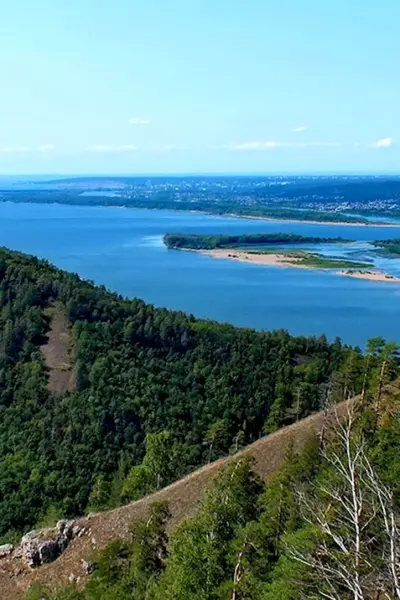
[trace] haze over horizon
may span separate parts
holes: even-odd
[[[278,4],[254,0],[244,9],[241,1],[195,2],[150,0],[145,4],[119,0],[115,3],[72,0],[67,5],[41,0],[28,5],[25,0],[15,0],[3,7],[0,28],[0,69],[5,91],[0,98],[0,175],[45,175],[265,174],[398,173],[400,161],[400,121],[397,117],[400,97],[400,81],[396,74],[400,45],[397,28],[400,16],[400,5],[394,0],[383,1],[365,0],[361,6],[340,0],[330,6],[315,0],[283,0]]]

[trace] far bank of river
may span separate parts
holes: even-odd
[[[225,215],[228,217],[255,220],[278,222],[298,223],[301,224],[338,226],[355,227],[394,228],[400,228],[400,219],[391,222],[381,221],[356,222],[336,221],[327,221],[305,220],[290,218],[286,219],[260,216],[244,215],[232,214]]]

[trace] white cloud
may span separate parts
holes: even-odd
[[[393,141],[392,138],[388,137],[384,138],[382,138],[371,144],[372,147],[375,148],[388,148],[392,146],[393,145]]]
[[[93,145],[88,147],[87,150],[91,152],[108,153],[106,152],[113,153],[134,152],[139,149],[135,146],[127,144],[123,145],[109,145],[101,144],[99,145]]]
[[[309,141],[311,142],[299,143],[290,145],[290,147],[301,148],[315,147],[328,148],[339,147],[342,145],[340,142],[320,141]]]
[[[52,144],[46,143],[35,147],[31,147],[22,145],[18,146],[11,146],[0,149],[0,152],[7,154],[23,154],[37,152],[46,152],[54,150],[55,146]]]
[[[302,133],[308,130],[306,126],[297,126],[292,129],[292,132],[297,133]]]
[[[181,152],[185,151],[189,151],[190,149],[184,146],[180,146],[169,144],[170,145],[165,145],[155,146],[147,148],[143,148],[144,151],[152,152],[157,153]]]
[[[301,148],[324,147],[339,147],[341,144],[337,142],[315,141],[299,143],[269,140],[271,141],[257,141],[245,142],[231,145],[227,147],[229,150],[238,151],[267,150],[272,150],[280,148]]]
[[[149,125],[151,122],[151,120],[146,118],[133,117],[128,120],[129,124],[135,126],[145,125]]]
[[[8,147],[1,149],[1,152],[9,154],[17,153],[18,154],[23,153],[21,154],[26,153],[30,151],[30,148],[27,146],[10,146],[12,147]]]
[[[282,143],[274,141],[248,141],[250,142],[245,142],[228,146],[229,150],[237,151],[260,150],[268,150],[277,148],[282,146]]]

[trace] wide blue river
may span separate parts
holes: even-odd
[[[331,272],[250,265],[227,260],[216,260],[195,253],[166,250],[160,236],[169,231],[208,233],[289,232],[305,235],[357,239],[361,244],[341,249],[327,246],[321,249],[327,254],[354,254],[358,257],[369,258],[367,240],[400,237],[400,228],[349,226],[269,222],[166,211],[153,211],[112,208],[0,203],[0,245],[44,257],[62,268],[72,271],[129,297],[139,297],[158,306],[187,311],[194,315],[261,329],[285,328],[292,334],[325,334],[331,339],[338,335],[345,342],[363,346],[368,338],[379,335],[400,342],[400,285],[352,279]],[[377,259],[375,264],[386,271],[400,274],[400,261]]]

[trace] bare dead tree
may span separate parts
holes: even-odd
[[[319,434],[319,441],[320,449],[324,448],[325,442],[325,435],[327,430],[329,410],[331,403],[332,384],[332,380],[329,380],[328,384],[324,385],[321,391],[321,400],[322,408],[324,413],[322,425]]]
[[[238,587],[243,576],[245,572],[243,565],[243,559],[247,544],[247,540],[245,538],[243,545],[238,554],[237,561],[234,568],[233,585],[231,600],[238,600]]]
[[[381,482],[368,459],[363,439],[356,436],[354,431],[355,415],[354,407],[349,406],[347,419],[344,423],[336,416],[335,434],[337,442],[332,448],[322,450],[322,456],[332,469],[332,483],[328,483],[316,490],[318,496],[324,498],[320,502],[310,499],[303,493],[299,494],[300,506],[305,520],[320,532],[316,550],[308,553],[289,547],[289,554],[296,560],[307,566],[320,584],[317,597],[308,594],[308,598],[325,598],[329,600],[342,600],[346,597],[356,600],[369,600],[373,598],[400,599],[400,541],[398,517],[395,512],[391,491]],[[379,544],[380,563],[387,566],[377,567],[372,548]]]
[[[400,531],[398,515],[396,515],[394,504],[393,494],[389,488],[382,483],[373,468],[368,458],[364,456],[364,462],[365,470],[363,474],[363,478],[366,486],[378,501],[383,529],[386,541],[385,565],[387,563],[388,573],[384,579],[388,579],[391,584],[392,590],[396,598],[400,599]]]

